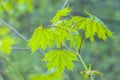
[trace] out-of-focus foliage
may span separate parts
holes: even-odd
[[[120,22],[120,9],[119,4],[120,6],[120,0],[69,0],[69,6],[72,7],[72,15],[80,15],[85,16],[84,11],[85,9],[89,12],[95,15],[101,19],[105,24],[109,28],[114,32],[113,34],[113,38],[105,43],[101,42],[101,40],[98,40],[94,42],[90,43],[86,40],[87,41],[84,45],[84,47],[82,50],[81,54],[85,60],[85,62],[93,64],[93,70],[98,70],[103,73],[103,77],[102,78],[98,77],[94,77],[95,80],[120,80],[120,68],[119,70],[120,64],[119,65],[120,59],[119,57],[120,55],[120,47],[119,49],[120,41],[120,32],[119,34],[120,26],[119,28]],[[6,21],[24,35],[28,38],[30,38],[32,34],[36,27],[37,27],[41,24],[46,25],[44,26],[49,25],[49,20],[53,19],[53,17],[58,10],[62,7],[65,0],[21,0],[17,0],[17,2],[14,0],[0,0],[0,20],[1,19]],[[30,55],[31,52],[27,50],[22,50],[18,48],[23,48],[26,46],[26,42],[14,34],[11,35],[16,38],[17,44],[13,47],[19,47],[13,50],[11,54],[9,56],[4,54],[0,51],[0,62],[4,63],[0,65],[0,71],[1,71],[5,72],[7,76],[3,77],[0,72],[0,80],[4,80],[6,77],[12,80],[27,80],[29,75],[32,74],[36,74],[40,73],[41,74],[45,72],[46,71],[44,63],[40,61],[43,57],[43,55],[38,53]],[[79,73],[79,71],[83,70],[82,64],[76,63],[76,65],[74,69],[74,72],[64,71],[66,72],[65,77],[68,80],[82,80],[82,78]],[[5,8],[1,7],[2,6],[6,6],[2,3],[9,5],[8,4],[12,7],[10,11],[8,12]],[[28,2],[26,1],[32,1],[32,7],[29,11],[28,6]],[[1,67],[1,66],[5,68],[1,68]]]
[[[2,27],[0,27],[0,36],[6,36],[10,31],[10,29],[6,26]]]
[[[64,77],[60,74],[62,73],[56,72],[51,72],[53,73],[47,72],[49,73],[39,74],[35,74],[31,75],[31,78],[29,79],[34,80],[64,80]]]
[[[15,42],[14,38],[10,37],[8,34],[10,33],[10,29],[6,26],[1,27],[0,25],[0,51],[6,53],[6,54],[10,54],[12,49],[12,45],[16,44],[15,43]]]
[[[0,51],[4,52],[8,54],[10,54],[12,48],[11,47],[14,43],[15,45],[15,40],[13,38],[9,37],[4,37],[4,38],[0,40]]]

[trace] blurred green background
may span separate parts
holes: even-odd
[[[72,9],[72,15],[86,16],[84,13],[85,8],[86,10],[100,18],[108,27],[113,33],[113,38],[108,40],[105,42],[99,40],[95,40],[97,41],[91,43],[88,39],[86,41],[83,47],[81,54],[83,58],[87,64],[91,64],[93,65],[93,69],[97,70],[103,73],[103,77],[95,76],[94,75],[94,80],[120,80],[120,51],[120,32],[119,34],[120,26],[120,0],[69,0],[67,4],[67,6],[71,7]],[[12,46],[12,51],[10,55],[3,53],[5,52],[0,51],[0,80],[31,80],[29,79],[36,80],[83,80],[82,76],[80,73],[81,70],[84,70],[83,66],[78,62],[74,63],[76,64],[73,71],[65,71],[64,77],[56,73],[46,71],[45,62],[42,61],[44,55],[39,52],[35,52],[33,55],[32,52],[25,46],[27,46],[27,42],[25,41],[15,33],[11,31],[7,36],[9,36],[15,39],[15,44],[16,45]],[[54,16],[57,11],[61,9],[65,1],[66,0],[0,0],[0,26],[1,28],[6,25],[1,22],[1,21],[5,21],[6,22],[13,27],[22,34],[28,39],[30,38],[34,31],[38,26],[42,24],[45,26],[50,25],[50,21]],[[36,78],[32,79],[31,76],[34,77],[39,77],[39,79]],[[3,37],[0,36],[0,41]]]

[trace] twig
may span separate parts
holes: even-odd
[[[94,80],[92,76],[89,78],[92,80]]]
[[[15,28],[4,21],[2,20],[0,20],[0,23],[2,23],[6,25],[8,26],[6,27],[8,27],[15,33],[19,36],[24,40],[27,42],[29,41],[26,37],[16,30]],[[39,49],[37,50],[41,53],[43,53],[45,52]]]
[[[13,47],[12,50],[30,50],[30,48],[26,48],[20,47]]]
[[[63,6],[62,7],[63,10],[66,6],[68,2],[68,0],[66,0]]]
[[[10,25],[4,21],[2,20],[0,20],[0,23],[2,23],[6,25],[8,26],[6,27],[8,27],[15,33],[19,36],[24,40],[27,42],[28,42],[28,39],[19,32],[14,28]]]
[[[64,45],[66,48],[67,49],[74,53],[77,53],[74,51],[65,44]]]

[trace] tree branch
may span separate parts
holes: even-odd
[[[30,50],[30,48],[18,47],[12,47],[12,50]]]
[[[28,39],[19,32],[14,28],[10,25],[4,21],[2,20],[0,20],[0,23],[2,23],[6,25],[8,26],[6,27],[8,27],[15,33],[19,36],[24,40],[27,42],[28,42]]]
[[[0,20],[0,23],[2,23],[6,25],[8,26],[6,27],[8,27],[15,33],[19,36],[24,40],[27,42],[29,41],[26,37],[16,30],[15,28],[4,21],[2,20]],[[41,53],[43,53],[45,52],[39,49],[37,50]]]

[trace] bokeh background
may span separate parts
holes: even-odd
[[[6,26],[6,27],[8,26],[2,22],[7,22],[9,26],[10,25],[23,35],[28,39],[30,38],[36,28],[42,24],[45,26],[50,25],[50,21],[54,16],[57,11],[61,9],[65,2],[65,0],[0,0],[0,34],[6,34],[1,36],[0,37],[0,42],[4,36],[14,38],[14,40],[8,39],[7,40],[8,44],[5,45],[8,45],[12,40],[13,44],[15,39],[15,43],[12,47],[8,46],[6,46],[11,48],[11,49],[7,51],[7,52],[1,49],[1,42],[0,45],[0,80],[52,80],[84,80],[79,72],[84,69],[82,65],[78,62],[75,63],[75,67],[73,71],[65,71],[64,77],[56,73],[46,71],[45,62],[42,61],[44,55],[39,52],[34,52],[36,53],[32,54],[31,50],[26,47],[28,43],[15,33],[13,31],[9,32],[9,29],[4,29],[7,31],[1,30],[1,29]],[[84,10],[86,10],[100,18],[105,24],[113,33],[113,38],[110,39],[105,42],[98,40],[94,42],[90,42],[89,40],[86,41],[83,47],[81,54],[83,58],[87,64],[91,64],[93,65],[93,69],[100,71],[103,75],[102,77],[96,76],[98,75],[93,76],[95,80],[120,80],[120,28],[120,0],[69,0],[67,4],[67,6],[71,7],[72,9],[72,15],[84,16],[85,18]],[[35,75],[33,76],[37,78],[32,79],[30,75]]]

